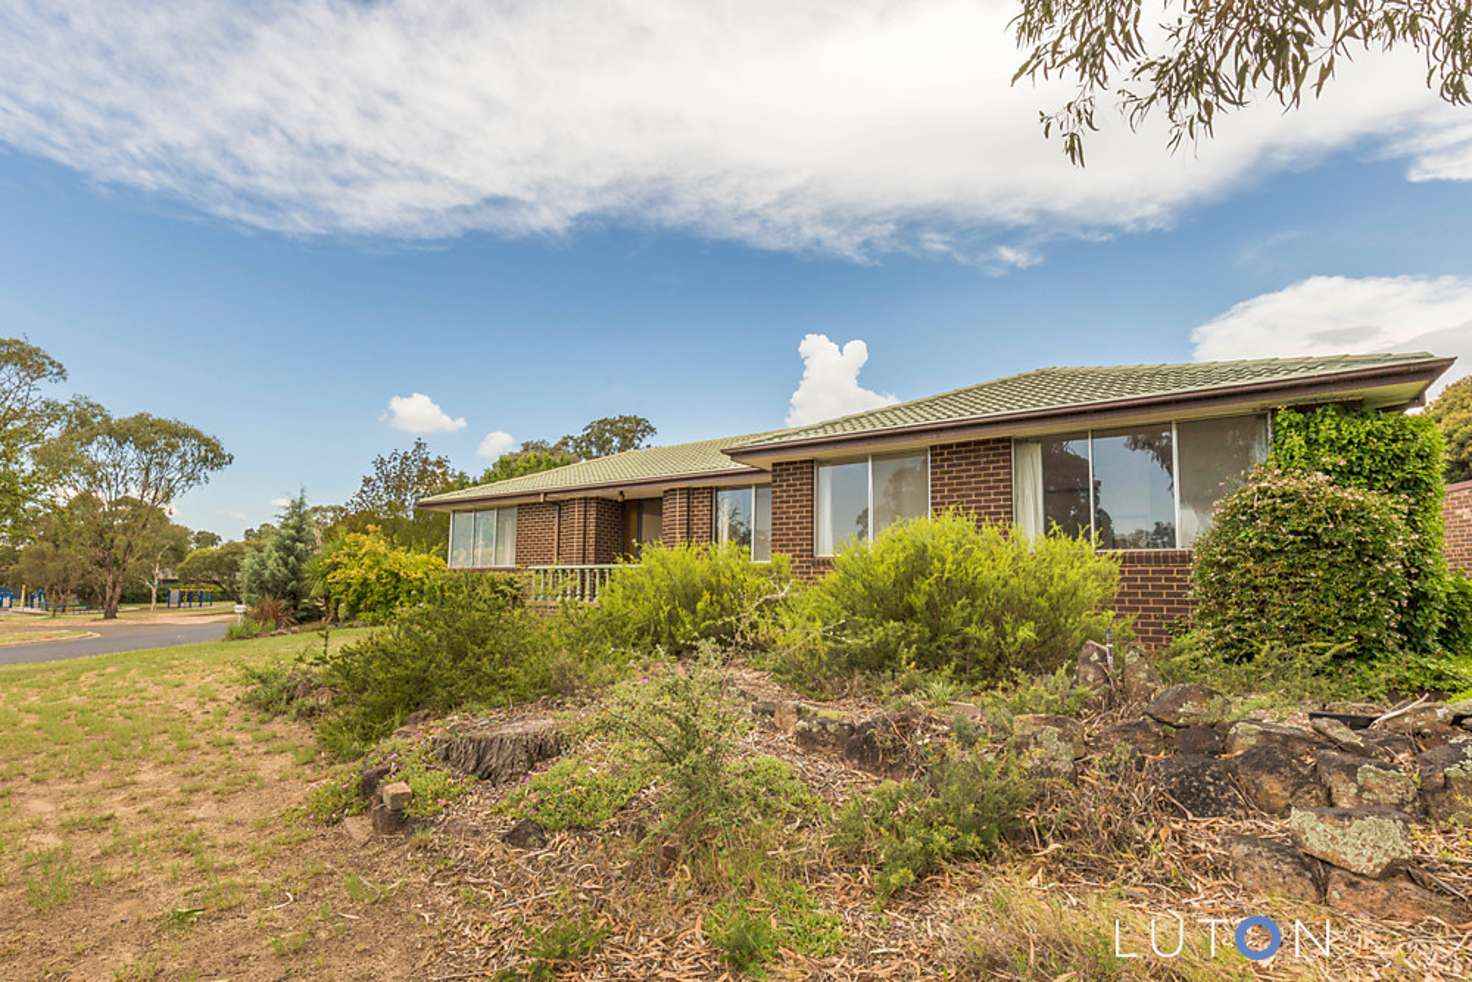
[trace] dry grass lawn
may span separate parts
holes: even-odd
[[[299,813],[309,790],[327,771],[304,724],[260,719],[238,701],[239,666],[291,657],[318,639],[310,635],[195,645],[0,669],[0,911],[0,978],[412,978],[421,959],[423,920],[412,911],[425,882],[409,868],[423,865],[400,843],[355,841],[343,827],[324,829]],[[331,643],[342,644],[353,632],[343,631]]]

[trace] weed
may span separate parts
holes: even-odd
[[[649,780],[649,769],[635,764],[616,764],[604,761],[575,757],[558,761],[511,792],[497,807],[498,811],[521,818],[531,818],[549,832],[572,828],[588,829],[600,826],[627,804]]]
[[[590,956],[608,935],[608,929],[584,916],[561,917],[546,927],[527,926],[524,931],[526,940],[523,964],[498,974],[497,979],[506,982],[525,979],[529,982],[541,982],[555,978],[558,971]]]

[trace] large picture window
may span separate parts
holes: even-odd
[[[1267,456],[1266,418],[1255,415],[1097,431],[1014,442],[1014,513],[1020,530],[1034,536],[1056,527],[1070,535],[1093,535],[1103,549],[1188,548],[1210,524],[1217,502],[1242,481],[1245,473]]]
[[[766,562],[771,560],[771,487],[763,486],[717,489],[715,500],[713,538],[718,544],[735,543],[747,548],[753,561]]]
[[[507,508],[452,512],[451,517],[450,547],[448,563],[451,568],[509,567],[515,566],[515,553],[517,508]]]
[[[815,553],[819,556],[833,556],[849,542],[870,540],[896,521],[929,514],[929,470],[928,453],[868,457],[860,461],[817,464],[815,516]]]

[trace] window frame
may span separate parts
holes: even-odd
[[[726,486],[712,488],[711,509],[711,542],[718,546],[723,544],[719,537],[720,521],[719,501],[722,492],[747,492],[750,497],[751,530],[752,542],[748,547],[748,561],[758,564],[771,564],[771,549],[766,559],[754,559],[754,547],[756,539],[758,514],[756,496],[758,487],[768,487],[772,485],[754,483],[749,485]],[[769,540],[772,534],[772,516],[769,510],[769,527],[767,531]]]
[[[1172,469],[1171,474],[1174,521],[1174,545],[1167,547],[1130,547],[1103,549],[1099,551],[1115,553],[1139,552],[1155,554],[1172,551],[1191,551],[1193,547],[1181,545],[1182,524],[1181,519],[1180,443],[1178,425],[1182,422],[1190,423],[1202,419],[1250,418],[1259,420],[1264,425],[1264,446],[1270,452],[1273,439],[1273,412],[1260,412],[1227,414],[1219,417],[1204,417],[1169,420],[1172,448]],[[1011,469],[1013,477],[1013,489],[1014,525],[1016,521],[1016,448],[1020,441],[1038,442],[1073,433],[1083,432],[1088,446],[1088,466],[1089,530],[1091,541],[1096,537],[1095,517],[1097,506],[1094,484],[1094,437],[1096,432],[1112,436],[1123,430],[1136,429],[1161,425],[1157,423],[1141,423],[1106,427],[1097,430],[1091,427],[1029,437],[1014,437],[1011,441]]]
[[[474,562],[478,548],[478,532],[482,514],[493,514],[491,521],[495,541],[491,549],[493,561],[500,545],[499,540],[501,512],[508,511],[515,515],[513,522],[519,532],[519,517],[516,513],[519,506],[512,505],[490,508],[451,510],[451,524],[446,555],[447,570],[513,570],[517,568],[515,563],[516,547],[516,535],[512,537],[512,563],[508,565],[495,563],[484,565]],[[459,516],[467,516],[472,524],[471,563],[464,565],[453,564],[454,550],[454,527]]]
[[[825,553],[819,551],[819,489],[818,470],[824,465],[843,465],[863,461],[866,465],[867,499],[866,507],[868,516],[866,542],[872,543],[876,536],[876,527],[874,505],[874,475],[873,462],[877,458],[917,457],[921,455],[911,451],[897,451],[893,452],[814,461],[812,476],[812,556],[819,559],[834,559],[837,552]],[[931,446],[925,446],[924,451],[926,486],[926,501],[925,512],[927,516],[933,513],[933,487]]]

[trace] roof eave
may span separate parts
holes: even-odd
[[[519,504],[587,497],[614,497],[619,491],[648,489],[663,486],[717,486],[765,480],[771,477],[765,471],[747,465],[740,468],[659,476],[634,480],[589,483],[563,487],[470,495],[447,499],[442,495],[416,502],[416,509],[426,511],[453,511],[470,504]]]
[[[1363,384],[1420,383],[1417,398],[1455,362],[1456,358],[1434,358],[1420,361],[1333,373],[1302,379],[1250,383],[1023,411],[916,424],[764,444],[732,447],[722,450],[733,459],[751,466],[767,466],[776,461],[832,449],[961,432],[977,436],[1053,421],[1062,426],[1080,419],[1137,412],[1183,404],[1211,405],[1233,401],[1245,401],[1271,394],[1281,395],[1284,404],[1300,400],[1307,401]]]

